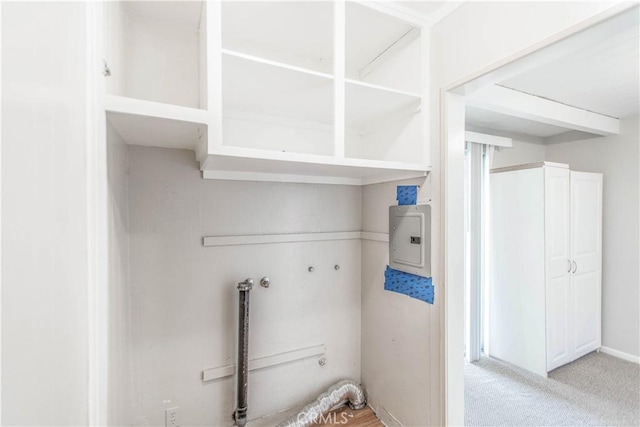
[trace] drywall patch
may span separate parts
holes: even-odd
[[[385,273],[385,281],[384,288],[385,290],[404,294],[410,297],[424,301],[430,304],[434,304],[434,289],[432,281],[432,278],[419,276],[393,269],[387,266]]]

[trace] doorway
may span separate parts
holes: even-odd
[[[464,357],[471,358],[473,353],[482,353],[482,326],[483,316],[476,322],[477,328],[472,327],[472,322],[467,323],[466,319],[478,318],[478,313],[482,311],[482,304],[477,305],[478,298],[472,299],[472,293],[482,295],[482,287],[473,288],[472,283],[481,283],[477,276],[479,270],[471,268],[472,263],[479,265],[483,262],[470,250],[481,241],[480,236],[473,238],[474,233],[479,233],[479,228],[474,232],[471,217],[465,216],[465,205],[471,206],[471,164],[465,167],[465,109],[476,90],[498,83],[525,71],[549,62],[565,53],[584,47],[592,43],[595,32],[602,34],[602,25],[610,29],[616,26],[613,21],[632,9],[622,6],[602,13],[542,42],[535,46],[505,60],[443,90],[441,94],[442,110],[442,135],[444,195],[443,204],[443,216],[445,220],[442,247],[445,255],[444,270],[447,279],[445,317],[446,330],[445,343],[446,416],[447,424],[464,425]],[[469,261],[468,268],[460,269],[466,257]],[[466,186],[470,197],[464,197]],[[477,343],[472,345],[473,336],[477,338]],[[550,112],[542,110],[543,115]]]

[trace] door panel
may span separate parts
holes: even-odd
[[[568,341],[570,337],[569,328],[569,314],[571,310],[570,299],[570,277],[566,275],[551,280],[547,289],[546,325],[547,339],[547,370],[550,371],[571,361],[571,349]]]
[[[572,272],[572,300],[573,360],[601,346],[601,291],[602,247],[602,174],[575,172],[571,172],[571,258],[574,262]]]
[[[568,169],[549,167],[545,167],[545,222],[546,288],[545,303],[546,307],[547,367],[548,371],[571,361],[571,337],[570,330],[571,296],[570,255],[570,175]]]
[[[573,325],[575,344],[573,360],[599,347],[599,321],[596,314],[599,312],[599,294],[598,289],[600,280],[598,272],[592,272],[578,275],[573,278],[573,287],[572,291],[573,299]]]

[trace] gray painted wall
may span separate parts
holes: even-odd
[[[604,346],[637,356],[640,356],[640,321],[639,314],[640,288],[638,264],[640,259],[639,246],[639,167],[640,163],[639,152],[640,140],[638,115],[621,120],[621,135],[548,145],[546,152],[546,160],[556,162],[568,163],[573,171],[600,172],[604,174],[603,206],[603,268],[602,291],[602,342]]]
[[[269,276],[272,282],[270,289],[255,286],[251,294],[250,358],[267,356],[322,344],[326,346],[327,364],[322,368],[314,357],[253,372],[249,381],[249,419],[256,418],[301,405],[341,378],[360,380],[361,246],[359,240],[214,247],[202,247],[202,237],[209,236],[352,231],[361,229],[361,188],[352,186],[202,180],[193,151],[130,146],[129,200],[131,323],[133,350],[133,425],[164,425],[164,408],[179,406],[181,425],[232,425],[231,413],[235,407],[234,376],[204,383],[201,378],[202,370],[233,364],[236,359],[237,314],[237,282],[249,277],[257,281],[263,276]],[[315,273],[307,272],[309,266],[315,266]]]
[[[540,162],[545,161],[546,151],[546,146],[542,144],[531,143],[517,140],[513,140],[513,147],[510,148],[500,147],[494,152],[491,168],[497,168],[518,165],[522,164]]]
[[[440,318],[444,300],[444,291],[434,250],[438,247],[436,228],[432,226],[431,256],[435,295],[433,305],[399,294],[384,290],[384,272],[389,260],[388,242],[362,240],[362,380],[371,406],[386,425],[441,425],[441,416],[438,405],[440,401]],[[365,186],[362,191],[362,223],[363,231],[389,234],[388,207],[396,204],[396,185],[421,185],[417,203],[430,203],[432,182],[427,178]],[[432,205],[432,219],[437,213]],[[426,403],[417,406],[416,399]]]

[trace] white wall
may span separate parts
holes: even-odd
[[[88,295],[86,198],[85,77],[85,5],[81,3],[53,3],[3,2],[2,9],[2,288],[2,425],[88,425]]]
[[[545,157],[546,149],[545,145],[515,140],[513,140],[513,147],[497,147],[493,155],[491,166],[491,168],[498,168],[523,164],[541,162],[545,161]]]
[[[123,18],[123,43],[120,47],[124,54],[124,67],[113,72],[125,73],[123,95],[152,101],[169,103],[198,108],[200,100],[199,81],[199,35],[196,28],[192,28],[187,25],[169,25],[165,22],[148,19],[132,13]]]
[[[440,314],[443,293],[440,282],[435,281],[435,300],[433,305],[392,292],[384,291],[384,271],[388,263],[388,243],[364,240],[362,247],[362,379],[370,405],[386,425],[396,426],[440,425],[441,377],[439,352],[440,340]],[[388,207],[396,204],[396,185],[421,185],[418,203],[428,203],[430,182],[423,179],[364,186],[362,193],[362,227],[364,231],[388,234]],[[432,247],[436,247],[438,241],[432,241]]]
[[[130,280],[129,221],[129,204],[128,183],[129,164],[128,147],[111,124],[107,123],[108,198],[109,280],[109,328],[109,339],[108,420],[109,425],[123,426],[130,423],[132,403],[132,364]]]
[[[620,351],[636,356],[640,356],[640,320],[639,316],[640,282],[638,269],[639,251],[639,166],[639,117],[635,116],[621,120],[621,135],[548,145],[545,156],[548,161],[567,163],[572,170],[604,173],[603,205],[603,268],[602,291],[602,345]]]
[[[360,336],[361,246],[359,240],[204,248],[201,244],[203,236],[348,231],[361,230],[361,192],[360,187],[202,180],[192,151],[131,146],[129,184],[132,326],[134,374],[133,420],[136,425],[163,425],[165,407],[180,406],[180,422],[185,425],[232,425],[231,414],[235,407],[234,377],[203,383],[201,379],[202,370],[235,363],[237,327],[237,283],[247,277],[257,280],[251,295],[250,359],[324,343],[328,363],[323,367],[313,358],[254,372],[249,377],[249,418],[254,419],[286,408],[300,406],[337,380],[346,377],[360,380]],[[262,276],[270,276],[272,283],[268,290],[256,285]],[[315,266],[315,273],[307,272],[309,266]]]

